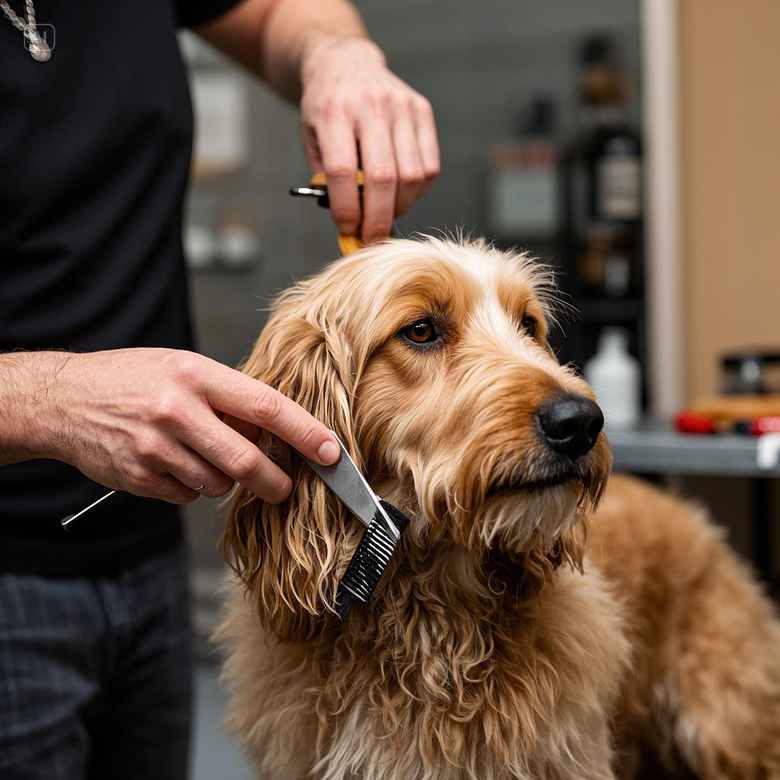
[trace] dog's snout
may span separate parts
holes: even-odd
[[[582,395],[559,395],[545,401],[536,414],[537,423],[549,446],[557,452],[570,458],[576,458],[587,453],[593,448],[604,423],[604,418],[601,410],[597,404]]]

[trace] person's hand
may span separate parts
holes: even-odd
[[[226,495],[237,481],[268,502],[284,501],[291,489],[291,479],[264,456],[255,443],[262,428],[276,435],[312,459],[327,465],[338,459],[339,447],[328,429],[291,400],[271,388],[217,362],[193,353],[166,349],[127,349],[87,354],[59,355],[60,366],[47,383],[47,403],[44,423],[51,433],[48,455],[72,464],[92,479],[108,487],[179,504],[190,502],[202,494],[212,497]]]
[[[406,212],[414,201],[430,188],[440,169],[439,150],[432,108],[428,101],[388,70],[381,52],[370,40],[358,38],[336,39],[319,44],[304,57],[301,70],[303,90],[301,105],[303,143],[312,171],[325,171],[331,211],[341,233],[353,234],[360,228],[363,241],[369,243],[389,235],[393,218]],[[358,145],[361,166],[365,176],[362,217],[357,185]]]

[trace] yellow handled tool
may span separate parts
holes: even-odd
[[[294,187],[290,189],[290,194],[299,197],[305,197],[316,198],[319,206],[329,208],[329,201],[327,191],[326,176],[324,172],[319,172],[312,177],[309,187]],[[358,233],[350,234],[338,233],[338,240],[339,246],[343,255],[348,255],[364,247],[358,228]],[[364,182],[364,176],[362,171],[357,172],[357,181],[359,190],[362,200],[362,194]]]

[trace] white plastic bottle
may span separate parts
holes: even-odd
[[[597,352],[584,366],[584,375],[596,396],[597,401],[605,416],[605,423],[608,428],[621,428],[630,427],[637,424],[641,415],[641,371],[638,361],[628,352],[628,332],[619,328],[605,328],[600,335]]]

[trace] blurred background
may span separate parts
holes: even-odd
[[[618,467],[620,447],[654,448],[650,433],[702,397],[721,392],[730,376],[741,390],[770,389],[780,345],[780,184],[779,3],[769,0],[355,0],[367,26],[396,73],[432,101],[442,150],[442,174],[430,194],[397,223],[398,233],[465,230],[493,238],[500,246],[522,246],[555,267],[563,294],[578,310],[552,338],[562,360],[575,362],[594,382],[611,371],[625,382],[614,407],[613,443]],[[269,299],[294,280],[314,273],[338,255],[335,229],[326,210],[288,196],[288,187],[306,185],[311,175],[301,150],[297,111],[186,31],[180,41],[190,72],[197,119],[196,150],[185,238],[199,351],[232,366],[248,353],[263,325]],[[706,502],[737,548],[771,580],[777,573],[778,473],[705,465],[726,439],[715,437],[679,453],[677,440],[663,439],[683,467],[666,469],[629,459],[625,470],[638,471]],[[216,548],[221,530],[216,503],[203,498],[186,509],[194,566],[195,617],[200,659],[195,778],[250,776],[237,752],[216,731],[223,701],[206,638],[215,625],[225,566]],[[755,456],[754,440],[723,451],[722,463]]]

